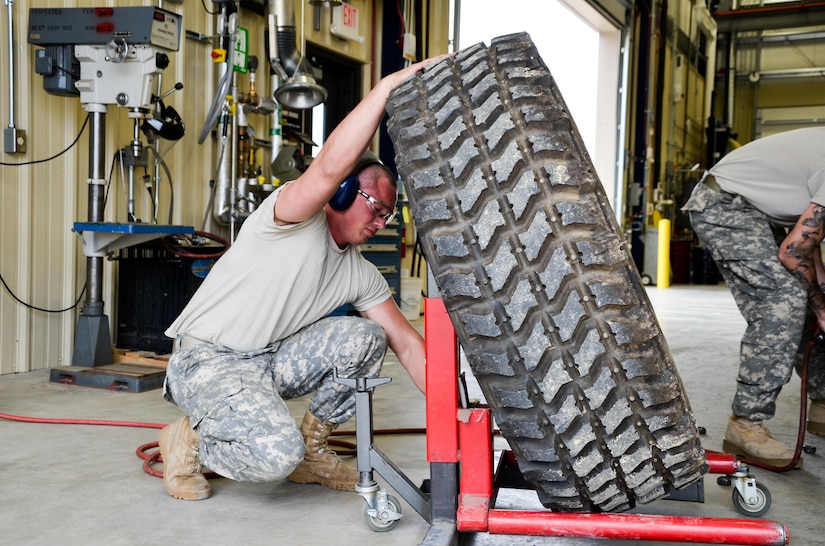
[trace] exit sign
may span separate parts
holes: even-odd
[[[349,4],[342,3],[332,8],[332,23],[330,27],[330,32],[339,37],[349,40],[363,42],[364,38],[359,35],[359,12],[357,8]]]

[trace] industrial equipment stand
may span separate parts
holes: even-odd
[[[81,239],[86,260],[86,295],[76,327],[71,366],[52,370],[51,381],[138,391],[147,384],[152,388],[159,386],[161,372],[151,371],[148,382],[142,380],[144,373],[121,369],[104,369],[113,363],[109,318],[104,313],[103,286],[104,259],[113,251],[172,234],[193,234],[193,226],[146,224],[137,222],[134,215],[134,180],[132,167],[142,155],[139,134],[140,121],[152,116],[156,103],[163,98],[152,95],[151,86],[169,63],[167,52],[178,50],[180,43],[181,15],[149,6],[129,7],[101,8],[31,9],[29,15],[29,43],[47,48],[43,56],[38,54],[37,72],[48,77],[49,83],[44,82],[45,91],[65,96],[78,94],[89,117],[89,175],[87,179],[87,222],[75,222],[73,230]],[[129,224],[105,222],[104,215],[108,182],[105,169],[106,117],[109,105],[126,108],[134,123],[128,197]],[[62,57],[78,59],[80,74],[59,67]],[[59,82],[53,79],[57,67],[67,74],[60,74]]]
[[[370,380],[350,380],[357,389],[357,422],[358,466],[362,479],[356,489],[366,500],[364,515],[370,527],[379,532],[393,528],[401,516],[398,501],[381,491],[372,479],[372,469],[377,470],[392,488],[406,500],[431,526],[422,543],[426,546],[455,545],[461,532],[486,532],[491,534],[570,537],[752,545],[782,545],[790,543],[787,527],[776,522],[753,519],[716,518],[602,513],[572,513],[502,509],[495,508],[496,495],[508,475],[518,474],[517,463],[511,451],[503,451],[494,474],[491,415],[487,407],[463,409],[460,402],[458,341],[441,298],[425,298],[425,338],[427,369],[426,426],[427,456],[431,472],[429,495],[422,493],[372,444],[371,392],[373,387],[389,380],[385,378]],[[734,494],[750,500],[756,480],[746,474],[748,468],[731,455],[707,452],[710,473],[729,475],[736,486]]]
[[[116,250],[172,234],[194,234],[194,226],[164,225],[145,223],[113,223],[104,221],[106,177],[105,172],[105,122],[108,105],[99,103],[89,103],[83,106],[89,113],[91,124],[89,139],[88,222],[74,222],[73,231],[83,240],[83,251],[86,258],[86,297],[79,316],[75,333],[72,366],[53,368],[49,379],[54,382],[113,389],[120,389],[136,392],[159,388],[163,380],[164,371],[138,366],[125,366],[112,363],[112,341],[108,317],[104,312],[103,287],[103,266],[105,257]]]

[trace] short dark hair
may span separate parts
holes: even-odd
[[[375,183],[381,176],[388,178],[393,188],[397,190],[398,186],[396,178],[392,171],[384,165],[380,163],[372,163],[357,171],[359,183],[369,187],[375,187]]]

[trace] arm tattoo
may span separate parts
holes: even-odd
[[[784,250],[785,259],[783,263],[794,276],[799,279],[808,292],[811,309],[818,310],[825,309],[825,298],[823,298],[823,284],[817,283],[814,259],[817,254],[813,251],[822,241],[825,228],[825,207],[817,205],[811,209],[812,215],[801,217],[798,225],[805,227],[798,234],[796,240],[788,243]]]
[[[817,231],[822,231],[823,222],[825,222],[825,207],[818,205],[813,208],[813,216],[809,217],[802,218],[802,225],[805,225],[806,227],[810,227]]]

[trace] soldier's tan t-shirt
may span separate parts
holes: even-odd
[[[776,223],[788,227],[793,226],[811,201],[825,206],[825,127],[811,127],[784,132],[760,138],[730,152],[708,171],[724,191],[740,195]]]
[[[181,314],[165,332],[168,337],[187,335],[238,351],[250,351],[263,348],[326,316],[342,305],[349,303],[358,311],[364,311],[387,300],[392,295],[387,282],[374,265],[364,258],[356,247],[338,248],[330,233],[324,209],[304,223],[281,226],[275,225],[273,210],[280,188],[268,197],[245,221],[234,244],[216,263]]]

